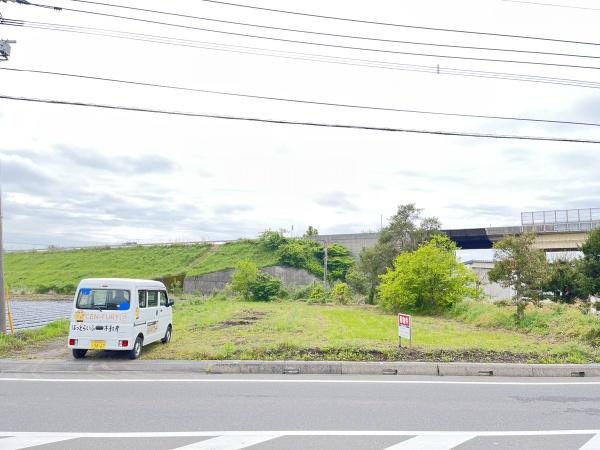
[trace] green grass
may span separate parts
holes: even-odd
[[[217,247],[205,258],[189,270],[188,275],[201,275],[228,269],[235,268],[237,263],[242,260],[248,260],[252,261],[261,267],[277,265],[279,258],[276,252],[267,249],[260,245],[258,241],[244,240],[243,241],[231,242]]]
[[[0,357],[14,356],[15,352],[35,349],[54,339],[67,336],[69,328],[69,320],[57,321],[38,329],[32,330],[27,330],[18,332],[13,335],[4,335],[0,334]]]
[[[192,265],[209,252],[211,246],[207,244],[195,245],[140,246],[110,249],[111,248],[61,251],[11,253],[5,255],[5,266],[7,282],[12,292],[42,292],[73,293],[80,279],[88,277],[113,277],[155,279],[184,274]]]
[[[515,318],[515,307],[505,306],[480,302],[464,302],[455,306],[447,315],[482,328],[499,328],[561,339],[567,338],[576,339],[594,346],[600,346],[600,317],[590,314],[584,314],[575,306],[556,304],[548,304],[541,307],[528,306],[524,318],[520,321]]]
[[[576,339],[555,339],[512,331],[483,328],[448,318],[414,316],[413,349],[398,352],[397,324],[395,316],[382,313],[377,307],[317,305],[300,302],[280,302],[262,303],[231,300],[184,300],[176,305],[173,340],[169,346],[156,345],[146,348],[144,357],[151,359],[251,359],[364,360],[428,360],[451,361],[456,360],[479,361],[562,362],[582,363],[600,360],[600,351]]]

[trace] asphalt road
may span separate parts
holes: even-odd
[[[527,379],[410,377],[288,376],[161,375],[102,372],[104,373],[2,375],[0,386],[0,450],[21,448],[52,449],[116,448],[191,449],[311,449],[450,449],[503,448],[536,449],[600,449],[600,382],[593,379]]]

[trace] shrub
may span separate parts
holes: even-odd
[[[328,274],[330,279],[334,281],[337,280],[344,280],[349,270],[356,263],[349,249],[339,244],[332,244],[328,246]],[[324,252],[319,255],[322,262],[324,257]]]
[[[333,288],[331,292],[333,298],[336,303],[343,304],[348,304],[351,299],[351,292],[350,287],[345,283],[341,282],[336,284]]]
[[[282,290],[283,283],[280,279],[264,272],[259,272],[256,277],[256,278],[250,285],[250,295],[252,300],[265,301],[270,300],[279,295]]]
[[[369,284],[367,276],[355,266],[351,267],[346,275],[345,281],[354,292],[361,295],[366,295],[369,288]]]
[[[256,264],[251,261],[243,260],[237,263],[236,271],[232,277],[232,282],[230,285],[231,290],[241,295],[244,300],[250,300],[252,295],[251,289],[253,284],[256,280],[259,273],[259,270]]]
[[[326,296],[326,292],[322,285],[320,284],[314,284],[311,289],[309,297],[310,299],[319,300],[325,300]]]
[[[268,249],[273,250],[277,250],[284,244],[289,240],[280,232],[267,230],[260,235],[259,239],[259,243]]]
[[[389,311],[411,310],[437,312],[446,309],[468,297],[477,298],[481,297],[481,290],[475,287],[477,276],[456,259],[456,246],[447,236],[436,236],[427,243],[421,246],[416,251],[403,253],[395,260],[394,269],[381,276],[382,281],[379,290],[382,306]]]

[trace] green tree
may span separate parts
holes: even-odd
[[[434,237],[427,243],[422,245],[415,251],[401,253],[395,260],[393,269],[388,269],[387,273],[381,276],[381,284],[378,289],[381,305],[389,311],[418,311],[437,312],[445,309],[467,298],[478,298],[482,295],[480,289],[476,287],[477,276],[459,261],[456,256],[457,245],[445,236],[439,235]]]
[[[563,303],[573,304],[577,299],[581,299],[585,296],[584,289],[585,282],[579,266],[578,261],[562,259],[559,259],[549,264],[548,277],[544,286],[544,291],[550,292],[553,296],[553,300]]]
[[[310,225],[304,235],[304,237],[308,237],[320,235],[317,229],[311,226]]]
[[[259,270],[257,266],[253,261],[243,260],[236,265],[236,270],[232,276],[232,282],[230,285],[232,291],[240,294],[244,301],[252,300],[252,287],[258,276]]]
[[[584,290],[587,295],[600,296],[600,228],[596,228],[591,231],[587,239],[580,249],[583,254],[583,258],[581,262],[581,272],[583,276],[584,286]]]
[[[374,247],[366,248],[361,252],[358,266],[367,278],[369,285],[368,303],[374,303],[377,290],[380,280],[380,275],[384,274],[393,264],[398,255],[403,252],[416,250],[420,244],[427,241],[439,232],[441,226],[439,220],[433,217],[427,218],[422,218],[422,209],[418,209],[414,204],[399,205],[396,214],[390,218],[387,226],[382,229],[378,242]]]
[[[504,287],[510,287],[514,290],[513,303],[517,307],[516,314],[518,321],[524,317],[525,309],[528,303],[538,304],[543,299],[544,289],[548,279],[549,269],[545,254],[542,250],[534,249],[535,234],[530,233],[517,236],[509,236],[499,241],[494,244],[496,262],[494,267],[488,274],[489,281],[498,283]]]

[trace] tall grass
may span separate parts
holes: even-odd
[[[590,314],[583,314],[577,307],[557,304],[543,305],[542,307],[528,306],[524,317],[521,321],[516,318],[514,307],[478,302],[467,301],[456,305],[448,312],[448,316],[477,326],[489,328],[499,328],[559,338],[573,338],[594,346],[600,346],[600,317]]]

